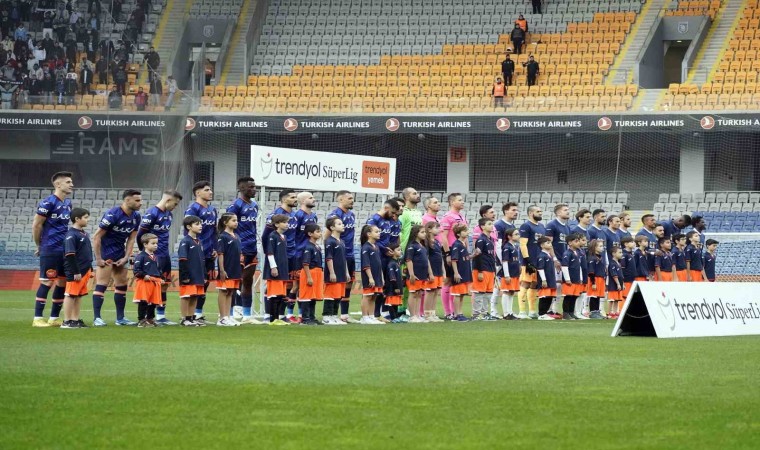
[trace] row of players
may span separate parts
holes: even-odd
[[[178,192],[167,190],[159,203],[140,217],[141,198],[138,190],[126,190],[121,204],[105,213],[93,238],[96,258],[96,285],[93,297],[96,326],[105,326],[100,314],[106,287],[113,278],[115,289],[114,298],[117,310],[117,325],[133,325],[125,316],[127,265],[135,239],[140,249],[144,248],[143,235],[150,233],[157,237],[155,263],[164,279],[170,275],[169,238],[173,210],[182,198]],[[34,326],[49,326],[59,324],[58,314],[66,289],[64,241],[71,209],[71,201],[66,198],[74,190],[71,173],[59,172],[52,177],[55,193],[40,203],[33,228],[41,259],[40,270],[41,284],[38,290]],[[309,238],[306,227],[317,222],[314,198],[310,193],[283,189],[280,194],[281,205],[268,216],[263,238],[266,245],[268,235],[276,228],[271,219],[276,215],[286,215],[285,244],[288,261],[289,275],[285,295],[289,308],[285,318],[292,322],[300,321],[293,314],[292,304],[298,299],[299,283],[292,282],[301,277],[302,259]],[[539,224],[542,211],[533,205],[529,211],[530,219],[520,230],[521,281],[518,290],[522,316],[526,316],[523,306],[529,299],[531,315],[535,316],[536,283],[534,271],[542,245],[537,242],[543,235],[552,238],[552,255],[557,271],[561,267],[557,255],[564,255],[567,245],[569,210],[565,204],[555,207],[556,219],[546,228]],[[388,247],[395,242],[406,248],[413,225],[437,220],[441,202],[434,198],[426,199],[424,216],[417,208],[420,199],[416,189],[406,188],[402,198],[388,200],[367,224],[377,226],[380,233],[377,243],[382,265],[390,260],[395,250]],[[244,322],[256,323],[251,314],[253,274],[257,264],[256,220],[259,210],[254,199],[256,188],[253,178],[245,177],[238,180],[239,198],[226,210],[236,218],[242,264],[240,305]],[[196,216],[201,222],[198,238],[203,253],[205,276],[202,290],[192,295],[196,303],[191,322],[204,323],[203,306],[208,285],[217,265],[217,211],[211,204],[213,194],[209,182],[200,182],[193,186],[195,200],[185,213],[186,217]],[[457,240],[453,226],[467,223],[461,214],[463,203],[461,195],[451,194],[448,200],[450,211],[442,217],[439,235],[446,279],[454,281],[450,246]],[[330,216],[340,218],[343,229],[339,234],[348,267],[353,267],[353,239],[354,235],[353,196],[346,190],[337,193],[338,206]],[[648,245],[648,268],[653,270],[659,242],[653,238],[659,229],[665,238],[692,222],[688,215],[657,227],[651,215],[643,216],[644,227],[640,233],[651,234]],[[603,234],[617,234],[621,222],[619,217],[611,217],[605,221],[604,211],[585,212],[577,215],[579,228],[591,239],[596,230]],[[505,217],[494,223],[494,246],[503,247],[510,241],[503,238],[517,216],[517,204],[507,204],[502,208]],[[339,322],[352,321],[348,315],[348,301],[353,272],[349,273],[342,298],[335,299],[341,310],[340,318],[330,305],[327,321]],[[441,294],[447,318],[456,318],[451,295],[453,283],[445,282]],[[54,285],[52,319],[44,322],[42,315],[48,293]],[[157,323],[171,323],[165,316],[165,283],[157,311]],[[366,303],[375,302],[373,318],[384,322],[382,311],[384,301],[370,298]],[[495,219],[494,209],[487,204],[481,211],[481,217]],[[426,315],[430,318],[436,303],[425,299]],[[279,317],[279,302],[275,310],[268,301],[268,310],[276,321]],[[703,235],[699,230],[700,220],[695,217],[694,226],[701,241]],[[491,313],[483,317],[495,316],[495,294],[491,300]],[[605,235],[604,242],[611,241],[610,249],[620,242]],[[222,312],[220,322],[236,322]],[[268,288],[268,298],[276,291],[277,282]],[[551,317],[557,308],[552,305],[545,316]],[[511,318],[515,315],[505,309],[504,317]],[[664,260],[667,265],[667,249],[663,249]],[[606,254],[604,260],[614,259],[611,254]],[[605,230],[600,225],[606,222],[610,226]],[[363,279],[368,268],[362,265]],[[591,216],[595,223],[589,227]],[[672,233],[665,237],[666,229]]]

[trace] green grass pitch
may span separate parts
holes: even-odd
[[[123,329],[113,326],[112,295],[106,296],[108,328],[79,330],[31,328],[33,292],[3,292],[0,296],[0,416],[2,449],[93,448],[164,448],[471,449],[520,448],[637,449],[756,449],[760,443],[760,386],[760,337],[660,340],[652,338],[609,338],[613,321],[555,322],[529,321],[333,327],[280,327]],[[91,322],[90,296],[84,298],[83,319]],[[177,299],[170,299],[170,313],[176,317]],[[129,317],[135,319],[135,306],[128,305]],[[215,301],[208,301],[209,312],[215,311]]]

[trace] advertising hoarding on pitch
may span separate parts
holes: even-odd
[[[270,187],[285,187],[332,191],[344,189],[349,191],[392,195],[395,191],[396,159],[390,158],[303,150],[287,148],[251,145],[251,175],[258,185]]]
[[[664,282],[636,282],[632,288],[611,336],[656,336],[660,338],[752,335],[760,335],[760,283],[708,283]]]

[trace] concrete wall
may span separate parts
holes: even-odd
[[[684,16],[680,17],[676,16],[666,16],[662,18],[661,25],[663,28],[662,40],[692,40],[696,38],[699,32],[699,29],[703,23],[709,20],[709,18],[705,16]],[[680,25],[684,23],[684,27]]]
[[[661,20],[657,20],[654,25],[638,56],[638,63],[635,69],[635,81],[643,88],[660,88],[664,87],[664,77],[663,73],[664,55],[663,39],[664,33],[664,27]]]

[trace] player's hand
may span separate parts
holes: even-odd
[[[547,281],[545,280],[543,281],[542,282],[542,288],[547,288],[548,286]]]
[[[409,278],[410,283],[414,283],[419,279],[414,275],[410,275]]]
[[[144,277],[144,281],[151,281],[152,279],[149,275],[145,275]]]
[[[454,278],[455,283],[461,283],[462,279],[460,275],[455,273]]]
[[[224,272],[223,270],[219,272],[219,280],[223,282],[227,279],[227,275],[225,271]]]
[[[536,272],[536,268],[529,262],[528,262],[525,267],[526,267],[526,273],[529,274],[535,274]]]
[[[39,258],[40,252],[39,248],[36,248],[34,252],[34,256]]]
[[[507,276],[504,276],[503,278],[506,284],[509,284],[511,281],[511,277]]]
[[[307,285],[309,286],[313,286],[314,282],[313,283],[313,279],[307,279]]]
[[[623,288],[618,282],[618,286],[617,284],[619,290],[622,291],[623,289]]]
[[[374,279],[370,277],[368,281],[369,286],[371,287],[375,287],[375,283]]]
[[[277,268],[272,268],[270,271],[272,276],[275,277],[275,278],[279,276],[279,272]]]
[[[334,273],[332,273],[331,275],[330,273],[330,278],[329,278],[331,283],[335,283],[337,280],[337,279]]]
[[[476,247],[473,252],[473,256],[478,256],[483,253],[482,252],[481,249]]]
[[[126,256],[122,258],[113,263],[116,267],[121,267],[128,263],[129,258],[130,257]]]
[[[477,277],[479,282],[482,282],[484,278],[484,277],[483,273],[478,273],[478,277]]]
[[[596,290],[596,284],[592,284],[592,290]]]
[[[560,262],[557,260],[555,260],[554,263],[555,269],[558,271],[560,271],[562,266]]]
[[[452,263],[451,258],[450,256],[446,256],[445,261],[446,259],[446,264],[450,266],[451,266]]]
[[[687,271],[686,276],[686,280],[687,282],[691,282],[692,280],[691,281],[691,276],[689,271]]]
[[[184,279],[186,280],[181,280],[180,283],[182,285],[188,285],[190,283],[190,279]]]
[[[82,277],[82,275],[81,274],[77,274],[73,276],[75,282],[76,281],[81,281]]]
[[[218,255],[216,250],[215,250],[213,251],[212,252],[212,257],[215,258],[218,256]]]
[[[104,267],[107,265],[106,261],[100,258],[96,259],[96,265],[99,267]]]

